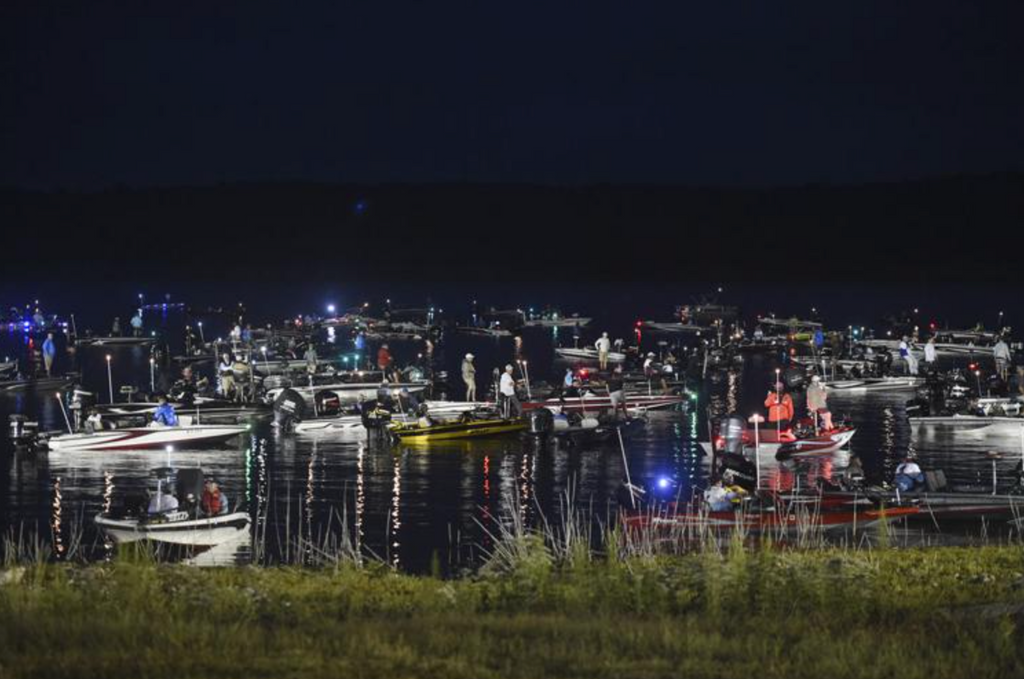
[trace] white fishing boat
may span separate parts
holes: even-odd
[[[716,328],[680,322],[668,322],[644,321],[641,327],[657,332],[700,335],[718,333]]]
[[[832,392],[839,393],[860,394],[870,392],[889,391],[914,390],[925,383],[925,378],[914,376],[890,376],[886,377],[853,379],[827,381],[822,381],[823,386]]]
[[[580,362],[598,363],[599,359],[597,350],[592,348],[555,348],[556,357],[566,360]],[[608,361],[612,363],[622,363],[627,359],[624,353],[612,351],[608,355]]]
[[[803,437],[798,437],[789,430],[776,431],[770,424],[761,428],[756,437],[753,429],[746,431],[743,437],[743,454],[750,458],[756,452],[762,456],[769,456],[778,459],[793,457],[814,456],[832,454],[838,451],[850,442],[856,432],[854,427],[842,427],[815,435]],[[711,442],[703,441],[699,444],[708,455],[712,455],[714,450]]]
[[[510,337],[512,334],[510,330],[498,327],[457,326],[453,329],[457,333],[477,336],[501,338],[502,337]]]
[[[138,346],[156,343],[157,338],[153,336],[106,336],[104,337],[89,337],[79,338],[75,343],[84,346]]]
[[[945,342],[935,342],[934,345],[937,356],[966,357],[992,357],[994,353],[994,347],[969,343]],[[870,339],[868,340],[859,340],[858,345],[865,347],[869,347],[875,350],[886,350],[894,354],[898,353],[901,341],[894,339]],[[924,358],[924,342],[910,342],[909,349],[916,358]]]
[[[582,394],[574,394],[534,401],[527,401],[522,404],[524,410],[530,410],[544,407],[556,412],[575,412],[580,413],[591,412],[595,413],[613,408],[610,395],[597,393],[587,390]],[[690,397],[682,395],[668,394],[626,393],[624,397],[624,404],[628,412],[642,412],[675,406],[688,402]]]
[[[0,392],[12,392],[32,390],[39,391],[52,391],[64,388],[70,386],[77,379],[77,375],[60,376],[48,377],[44,376],[40,377],[23,377],[19,376],[11,379],[0,380]]]
[[[208,516],[202,515],[199,500],[203,496],[204,476],[200,468],[173,469],[166,467],[153,470],[155,485],[149,510],[145,507],[134,507],[122,512],[108,510],[96,516],[95,523],[106,534],[118,543],[130,543],[144,540],[158,543],[198,547],[211,547],[242,538],[248,534],[250,519],[248,513],[239,511],[230,512],[229,500],[224,494],[218,499],[222,504],[218,513]],[[164,500],[173,498],[172,508],[166,511],[153,511],[152,506],[161,507]]]
[[[413,394],[421,392],[429,386],[429,382],[425,380],[398,383],[386,382],[357,382],[322,384],[307,386],[296,385],[288,387],[299,394],[304,400],[311,401],[314,395],[333,394],[343,404],[350,404],[358,401],[375,399],[381,389],[387,390],[393,397],[397,397],[404,389]],[[272,402],[278,397],[285,387],[269,389],[266,394],[268,402]]]
[[[908,422],[914,430],[929,429],[939,430],[945,433],[993,436],[1012,436],[1017,437],[1024,436],[1024,417],[1016,416],[992,416],[969,414],[957,414],[945,416],[933,416],[909,417]]]
[[[90,433],[63,434],[51,437],[44,442],[50,450],[63,452],[110,451],[144,449],[161,449],[171,445],[177,448],[186,448],[200,444],[207,445],[225,441],[249,432],[250,428],[246,426],[224,425],[180,425],[182,426],[164,427],[158,426],[103,430]]]
[[[187,512],[172,512],[150,520],[135,518],[113,519],[100,514],[95,519],[96,525],[120,544],[146,540],[171,544],[198,546],[214,546],[235,538],[249,529],[250,519],[248,513],[238,512],[204,518],[190,518]]]
[[[553,316],[546,318],[535,318],[524,321],[523,325],[527,327],[543,327],[547,328],[580,326],[581,327],[587,326],[592,320],[590,317],[568,316]]]

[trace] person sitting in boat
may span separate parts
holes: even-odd
[[[205,479],[201,502],[201,510],[205,516],[210,517],[228,513],[228,505],[227,498],[221,490],[218,483],[212,479]]]
[[[704,501],[710,511],[728,511],[731,507],[731,503],[728,497],[728,492],[725,488],[721,479],[716,481],[704,491]]]
[[[910,492],[924,485],[925,479],[923,472],[913,457],[909,456],[897,467],[895,474],[895,482],[898,489],[903,492]]]
[[[158,406],[153,416],[152,425],[159,426],[175,427],[179,425],[179,421],[173,405],[169,404],[165,395],[158,396]]]
[[[399,408],[403,412],[415,413],[419,410],[421,403],[418,397],[410,392],[408,388],[403,387],[400,391],[398,401]]]
[[[811,384],[808,388],[806,394],[807,409],[812,416],[816,414],[818,418],[816,424],[820,422],[820,428],[824,431],[829,431],[833,429],[832,417],[827,405],[828,392],[817,374],[811,377]]]
[[[100,412],[94,408],[91,408],[88,416],[85,421],[85,428],[86,432],[91,434],[103,430],[103,421]]]
[[[177,511],[179,508],[179,504],[178,500],[173,493],[167,492],[159,492],[154,494],[150,500],[147,511],[148,514],[154,515]]]
[[[783,426],[788,426],[794,415],[794,408],[791,396],[786,392],[783,383],[778,382],[773,389],[768,392],[764,405],[768,410],[768,422],[772,424],[779,423]]]

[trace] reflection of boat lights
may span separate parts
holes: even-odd
[[[364,471],[365,449],[364,445],[360,444],[358,449],[357,456],[356,492],[355,505],[355,545],[358,554],[363,536],[363,519],[365,511],[365,478]]]
[[[398,534],[401,527],[400,509],[401,491],[401,462],[402,456],[398,455],[395,459],[394,470],[392,510],[391,513],[391,539],[390,546],[393,550],[391,564],[397,568],[400,564],[399,552],[400,542],[398,539]]]
[[[63,543],[62,530],[62,504],[61,481],[61,477],[56,477],[54,483],[54,492],[52,506],[51,525],[53,545],[57,558],[63,558],[65,551],[65,547]]]
[[[489,499],[490,491],[490,461],[489,456],[484,456],[483,461],[483,473],[484,477],[483,486],[484,497]]]

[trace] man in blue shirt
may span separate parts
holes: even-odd
[[[173,406],[167,402],[167,398],[162,395],[158,399],[159,404],[153,416],[153,423],[158,425],[171,427],[178,426],[179,422]]]
[[[53,340],[53,333],[48,333],[47,337],[42,346],[42,352],[46,374],[50,377],[56,350],[54,341]]]

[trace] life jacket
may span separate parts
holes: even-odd
[[[792,399],[788,394],[784,394],[779,402],[777,393],[773,392],[768,395],[765,401],[765,405],[768,409],[768,422],[776,422],[780,421],[785,422],[791,420],[793,416],[793,404]]]
[[[208,490],[204,490],[202,496],[202,508],[207,515],[216,515],[220,513],[222,505],[222,496],[219,490],[215,493]]]

